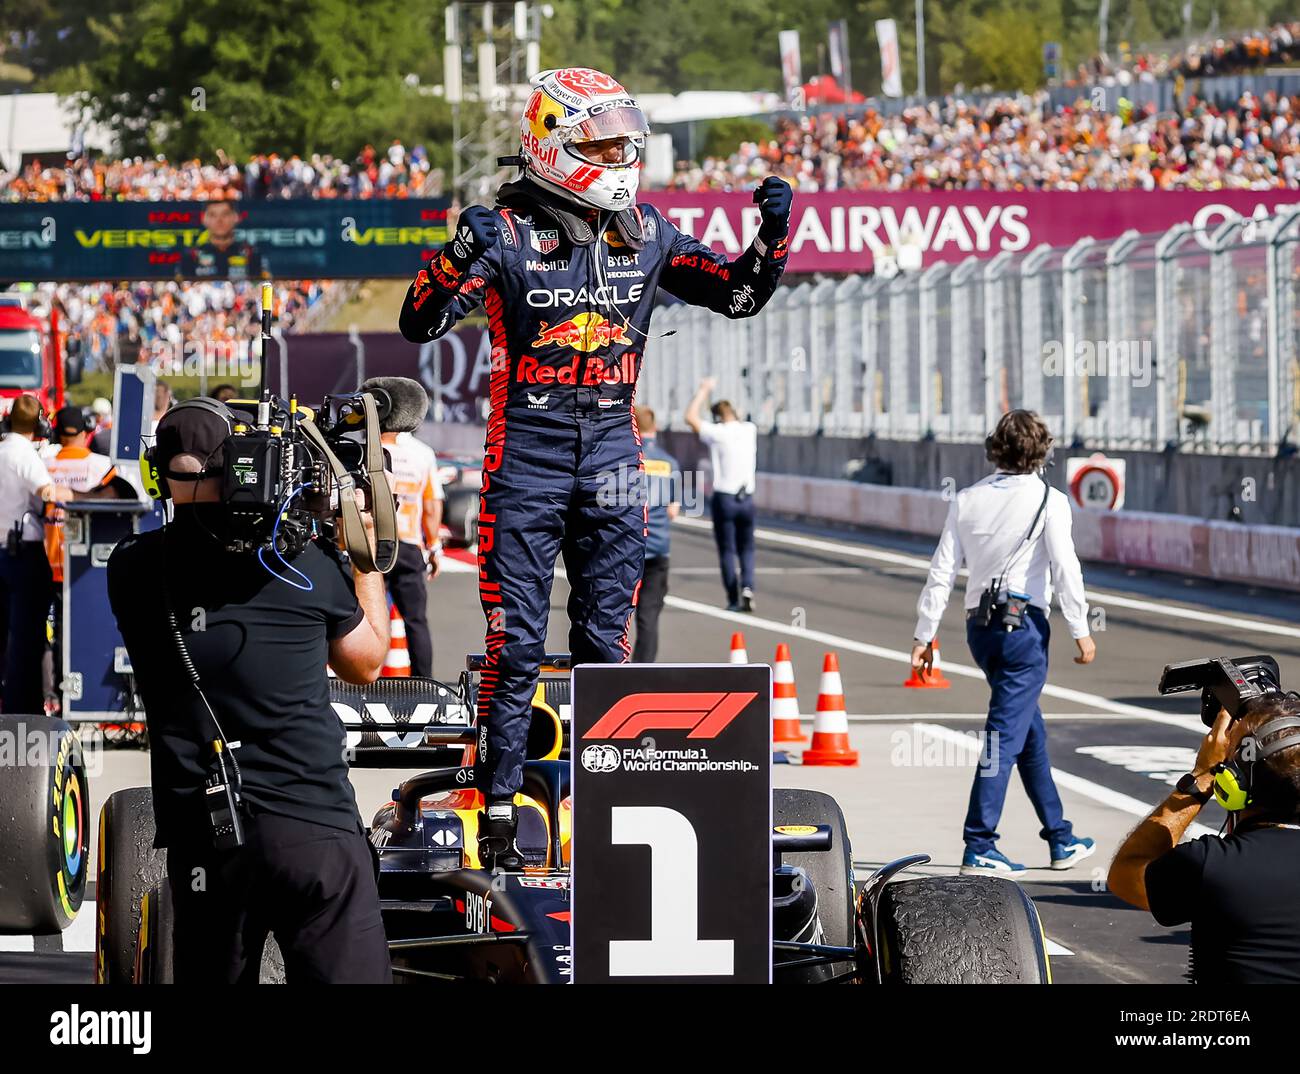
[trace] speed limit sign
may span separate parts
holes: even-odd
[[[1086,509],[1106,511],[1118,510],[1123,506],[1125,482],[1126,462],[1121,459],[1110,459],[1100,452],[1085,458],[1070,458],[1067,462],[1067,481],[1071,496],[1077,505]]]

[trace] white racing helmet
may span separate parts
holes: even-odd
[[[526,172],[535,180],[577,202],[596,209],[617,211],[634,206],[648,125],[637,103],[615,79],[595,69],[574,67],[541,72],[532,79],[534,88],[521,119],[521,152]],[[603,154],[594,160],[582,151],[584,143],[607,142],[620,138],[621,158],[614,162]]]

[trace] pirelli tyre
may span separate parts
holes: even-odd
[[[75,918],[84,898],[89,863],[88,786],[80,743],[68,723],[43,715],[0,715],[0,930],[46,935],[64,930]]]
[[[96,908],[95,982],[102,984],[130,984],[135,976],[136,952],[144,897],[161,884],[166,871],[165,854],[153,847],[155,829],[151,790],[145,786],[114,792],[100,811]]]
[[[1040,921],[1034,904],[1015,881],[983,877],[939,876],[888,883],[882,894],[878,913],[882,978],[885,983],[923,984],[936,983],[997,983],[1050,984],[1050,968]]]
[[[135,984],[174,984],[173,965],[173,940],[174,930],[172,896],[170,884],[164,877],[161,882],[153,885],[141,900],[139,928],[137,934],[133,979]]]
[[[831,829],[832,843],[830,851],[782,854],[782,864],[800,868],[806,873],[817,894],[818,915],[822,928],[822,943],[833,946],[854,947],[856,942],[854,891],[851,847],[843,813],[835,799],[824,792],[803,789],[775,788],[773,792],[773,826],[827,825]],[[847,962],[815,968],[806,974],[810,983],[848,972],[854,964]],[[793,983],[784,974],[777,979]]]

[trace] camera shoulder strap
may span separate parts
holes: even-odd
[[[322,434],[311,418],[301,416],[298,426],[326,460],[339,493],[340,520],[347,552],[363,573],[377,571],[387,573],[396,562],[398,548],[396,506],[383,466],[383,451],[376,406],[372,396],[366,393],[363,397],[367,425],[365,466],[372,490],[372,509],[375,525],[375,548],[372,552],[360,511],[355,501],[355,481],[331,449]]]

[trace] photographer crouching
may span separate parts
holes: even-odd
[[[344,757],[345,733],[329,702],[326,662],[348,682],[368,683],[379,675],[390,639],[382,574],[349,569],[318,539],[288,553],[265,556],[238,540],[242,518],[222,497],[228,441],[237,420],[221,403],[201,398],[180,404],[160,418],[151,459],[162,495],[173,500],[173,517],[163,529],[133,536],[116,547],[108,566],[109,595],[147,713],[158,846],[165,847],[175,909],[174,970],[176,983],[256,983],[266,936],[273,931],[283,954],[288,982],[390,982],[391,973],[371,847],[365,837]],[[367,512],[361,518],[373,546],[373,524]]]
[[[1192,977],[1199,984],[1300,983],[1300,924],[1295,911],[1300,902],[1300,695],[1273,693],[1245,702],[1236,719],[1224,708],[1203,740],[1192,771],[1182,776],[1175,790],[1128,836],[1111,865],[1107,882],[1114,895],[1148,912],[1166,928],[1191,922]],[[1180,844],[1180,840],[1206,803],[1216,796],[1236,819],[1228,836],[1208,835]]]

